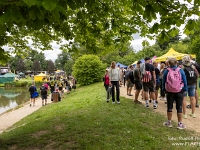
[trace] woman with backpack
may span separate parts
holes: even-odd
[[[186,93],[184,94],[183,105],[183,116],[186,120],[187,117],[186,112],[187,101],[186,103],[187,94],[188,92],[189,99],[190,97],[190,101],[192,112],[191,111],[190,116],[194,118],[196,117],[195,112],[196,101],[195,96],[196,82],[197,84],[198,74],[199,76],[197,69],[196,71],[196,67],[190,62],[190,57],[191,56],[187,55],[183,57],[182,62],[182,66],[181,66],[184,71],[186,76],[187,84],[188,85],[187,88],[187,93]]]
[[[185,129],[186,127],[182,122],[182,109],[183,97],[183,93],[187,91],[187,84],[186,77],[184,72],[181,68],[177,67],[177,61],[176,59],[172,57],[173,58],[169,58],[168,63],[169,63],[169,67],[164,71],[163,75],[162,90],[166,92],[167,98],[167,115],[168,121],[162,124],[168,127],[172,127],[172,122],[171,124],[173,105],[174,100],[176,103],[176,107],[178,120],[178,124],[177,128],[180,129]]]

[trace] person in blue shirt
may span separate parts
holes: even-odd
[[[163,91],[165,91],[167,95],[167,115],[168,121],[162,124],[168,127],[172,127],[172,122],[171,124],[172,115],[173,103],[175,100],[176,104],[177,114],[178,120],[178,124],[177,128],[180,129],[185,129],[186,127],[182,122],[182,106],[184,93],[187,92],[187,83],[186,76],[183,70],[182,71],[181,67],[179,71],[181,75],[181,79],[183,84],[182,90],[181,88],[179,92],[170,92],[166,91],[165,86],[167,78],[168,72],[170,72],[166,69],[163,74],[163,78],[162,87]],[[177,60],[175,58],[171,57],[168,61],[169,65],[169,68],[177,69]]]

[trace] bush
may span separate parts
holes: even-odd
[[[77,80],[77,82],[81,85],[88,85],[97,82],[102,81],[102,77],[105,71],[104,72],[106,65],[101,62],[98,56],[92,55],[84,55],[80,57],[75,61],[75,63],[73,67],[73,75]]]

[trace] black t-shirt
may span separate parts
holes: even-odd
[[[36,86],[30,86],[29,89],[30,94],[33,94],[34,93],[36,88],[34,87]]]
[[[153,73],[152,72],[155,71],[155,67],[151,64],[147,63],[145,65],[145,69],[146,71],[150,71],[150,73],[151,71],[152,80],[154,80],[153,77]]]
[[[160,70],[157,68],[155,68],[155,72],[156,76],[159,76],[160,74]]]
[[[152,75],[153,70],[154,72],[155,70],[155,69],[153,65],[148,63],[145,64],[145,69],[146,71],[150,71]]]

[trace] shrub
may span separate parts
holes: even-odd
[[[81,85],[88,85],[97,82],[102,81],[102,77],[104,73],[104,68],[105,70],[106,65],[101,62],[98,56],[92,55],[84,55],[80,57],[75,61],[75,63],[73,67],[73,75],[77,80],[77,82]]]

